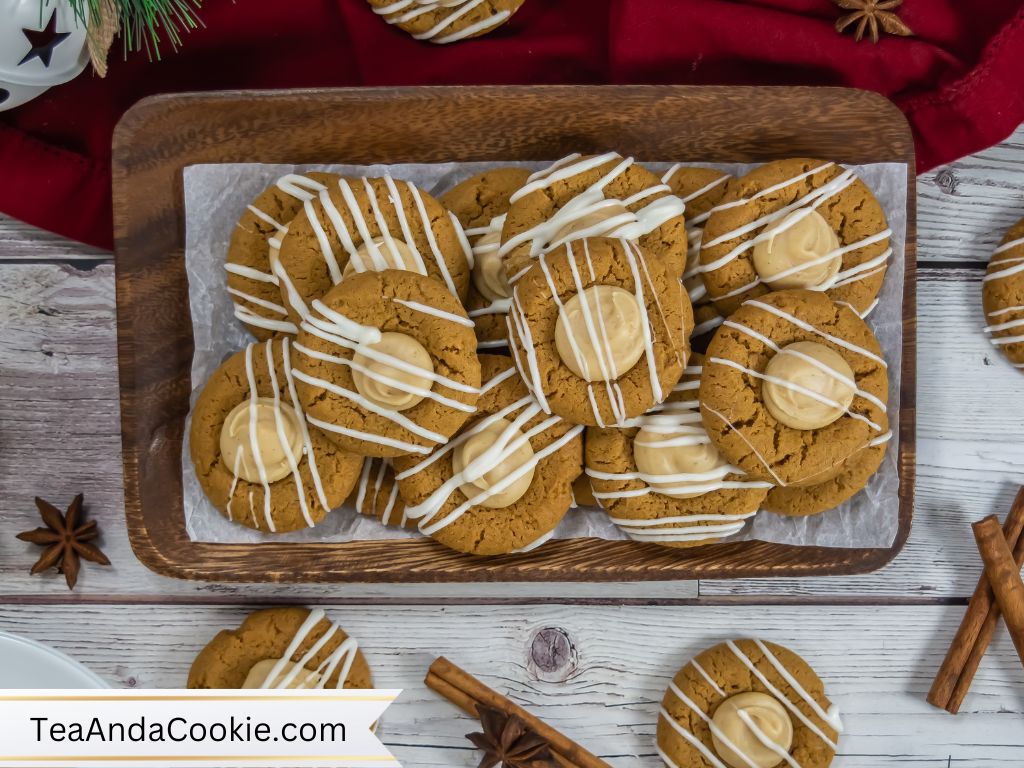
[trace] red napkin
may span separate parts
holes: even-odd
[[[482,39],[443,46],[417,42],[377,17],[364,0],[247,0],[243,3],[207,0],[200,14],[206,27],[186,36],[183,49],[154,63],[137,54],[122,62],[116,51],[106,80],[87,73],[0,117],[0,210],[35,225],[96,246],[111,248],[110,143],[113,128],[122,113],[139,98],[158,92],[216,89],[372,85],[531,83],[597,83],[788,84],[847,85],[878,91],[892,99],[907,115],[915,131],[919,172],[1002,140],[1024,119],[1024,0],[905,0],[899,15],[917,34],[911,38],[886,37],[877,45],[835,33],[834,22],[845,12],[826,0],[528,0],[508,24]]]

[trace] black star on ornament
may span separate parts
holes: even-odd
[[[18,64],[18,66],[26,63],[34,58],[39,58],[45,67],[49,67],[54,48],[71,34],[67,32],[61,33],[56,32],[56,10],[54,10],[44,30],[21,29],[32,47]]]

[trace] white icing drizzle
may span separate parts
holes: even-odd
[[[838,717],[838,711],[827,713],[803,687],[799,682],[785,667],[764,643],[758,639],[754,639],[753,641],[769,662],[797,694],[808,703],[813,711],[834,730],[838,733],[842,733],[842,724]]]
[[[691,336],[696,337],[709,332],[721,325],[725,318],[718,315],[695,326]]]
[[[303,449],[319,503],[325,512],[330,509],[322,483],[307,425],[309,419],[303,410],[295,390],[293,376],[298,373],[292,370],[290,356],[290,340],[286,337],[278,342],[271,340],[262,343],[272,392],[273,407],[277,436],[282,446],[288,446],[281,407],[280,389],[275,366],[274,348],[276,343],[281,344],[282,366],[286,381],[289,404],[296,413]],[[271,513],[270,498],[270,485],[256,436],[256,409],[250,406],[249,417],[249,447],[264,491],[264,520],[269,531],[276,532],[276,527]],[[305,487],[299,468],[298,457],[294,457],[289,450],[285,450],[289,463],[298,501],[306,524],[312,528],[315,524],[307,503]],[[245,351],[245,365],[250,403],[255,404],[259,395],[256,387],[253,352],[257,344],[249,344]],[[232,521],[231,502],[239,481],[240,451],[236,457],[226,511]],[[249,495],[250,510],[256,522],[251,489]]]
[[[542,535],[532,542],[523,546],[512,550],[511,554],[524,554],[535,550],[553,538],[555,531],[553,528],[552,530]]]
[[[777,699],[807,727],[834,751],[837,749],[837,744],[798,707],[774,685],[767,678],[733,641],[727,640],[726,645],[741,662],[754,674],[773,696]],[[807,693],[791,675],[783,669],[783,676],[792,688],[817,714],[821,711],[820,706]],[[823,712],[820,717],[831,727],[833,724],[827,720]],[[776,670],[782,666],[780,663]]]
[[[702,403],[700,407],[702,411],[705,411],[717,417],[722,423],[739,436],[749,449],[772,476],[775,481],[775,484],[784,487],[787,485],[778,475],[767,460],[750,442],[741,430],[739,430],[721,413],[707,405],[706,403]]]
[[[664,326],[668,329],[668,323],[651,279],[644,255],[636,244],[624,238],[619,238],[619,242],[630,269],[634,284],[633,293],[642,316],[641,333],[650,386],[654,401],[661,401],[663,397],[651,328],[651,321],[644,284],[648,287]],[[593,317],[587,302],[580,302],[587,337],[585,342],[594,348],[603,347],[604,352],[596,357],[602,374],[602,381],[586,383],[591,410],[598,425],[604,427],[604,422],[595,391],[595,386],[603,388],[616,425],[624,425],[627,419],[624,396],[618,382],[611,379],[604,360],[611,360],[613,356],[602,316]],[[511,334],[513,328],[519,337],[526,359],[526,368],[524,369],[515,344],[511,345],[517,362],[530,389],[545,412],[550,412],[543,387],[528,322],[520,304],[517,287],[513,292],[513,304],[508,316]],[[581,294],[585,289],[584,280],[577,265],[572,243],[566,243],[567,259],[576,293]],[[544,254],[539,254],[538,262],[553,299],[561,314],[563,305],[558,296],[558,290]],[[585,265],[590,283],[594,281],[596,275],[587,240],[582,240],[582,248]],[[567,340],[577,360],[582,360],[581,340],[576,339],[571,327],[566,324]]]
[[[246,277],[255,281],[278,285],[277,277],[271,273],[264,272],[249,266],[231,263],[227,263],[223,266],[227,272]]]
[[[470,328],[474,328],[475,324],[470,320],[465,317],[430,306],[419,302],[397,298],[390,299],[396,303],[418,312],[443,319]]]
[[[268,674],[261,688],[266,689],[271,688],[274,682],[279,681],[273,687],[286,690],[300,673],[308,673],[306,667],[336,634],[340,631],[340,627],[332,621],[329,627],[321,636],[295,664],[289,672],[282,677],[285,668],[319,623],[325,619],[325,612],[318,608],[311,611],[292,639],[288,647]],[[355,660],[359,645],[354,638],[348,637],[314,670],[320,678],[316,688],[323,689],[338,670],[338,688],[343,688]]]
[[[241,301],[234,301],[234,316],[247,325],[271,331],[295,334],[298,330],[294,323],[271,317],[266,317],[255,308],[261,308],[278,315],[287,315],[287,310],[282,306],[237,289],[229,287],[227,291]],[[312,198],[312,193],[326,188],[321,183],[300,174],[289,174],[278,179],[275,185],[286,194],[304,203]],[[225,262],[224,268],[228,273],[260,283],[279,285],[279,280],[273,271],[265,272],[249,266]],[[287,231],[287,225],[278,221],[268,213],[251,204],[246,207],[252,214],[275,229],[275,236],[268,239],[268,248],[280,248],[279,238]],[[255,306],[248,306],[240,302],[248,302]]]
[[[419,520],[420,531],[429,535],[451,524],[475,505],[504,490],[533,469],[539,462],[559,449],[582,432],[583,426],[575,425],[543,448],[534,452],[531,459],[488,488],[471,497],[444,516],[437,520],[443,507],[455,490],[494,469],[526,443],[563,421],[557,416],[550,416],[524,432],[526,424],[542,412],[532,397],[526,396],[477,422],[472,427],[437,449],[423,461],[397,474],[396,480],[401,480],[418,473],[461,445],[472,436],[486,429],[497,421],[513,414],[517,414],[492,446],[468,463],[462,472],[455,473],[419,504],[405,506],[408,519]],[[497,376],[506,378],[507,370]]]
[[[669,689],[675,697],[702,720],[713,735],[724,745],[743,759],[747,764],[749,768],[757,768],[756,764],[734,743],[728,737],[700,707],[694,702],[676,685],[674,681],[670,681]],[[669,716],[670,721],[675,722],[673,717]]]
[[[740,243],[711,263],[689,265],[683,279],[716,271],[726,266],[758,243],[768,240],[799,221],[800,215],[784,220],[790,212],[799,211],[805,216],[858,180],[852,170],[844,169],[839,175],[800,198],[774,211],[698,245],[705,248],[723,244],[764,227],[755,237]],[[893,250],[887,247],[882,254],[843,270],[818,285],[809,287],[810,290],[826,291],[863,280],[883,270]],[[882,241],[891,236],[891,230],[886,228],[858,241],[840,247],[809,262],[793,266],[773,276],[774,281]],[[751,196],[721,204],[687,223],[691,228],[703,224],[712,213],[748,203],[758,198],[785,188],[834,165],[827,163],[767,188]],[[759,276],[751,282],[714,298],[725,299],[744,293],[763,283]]]
[[[773,484],[765,481],[741,480],[726,480],[729,475],[745,475],[740,468],[727,464],[704,472],[649,475],[638,470],[614,473],[586,467],[585,474],[593,479],[620,482],[644,482],[642,487],[592,492],[599,504],[608,499],[636,498],[655,493],[693,492],[703,494],[722,490],[771,488]],[[715,513],[673,516],[649,519],[620,518],[609,515],[609,519],[635,540],[656,541],[695,541],[728,536],[741,530],[745,521],[756,514],[755,510],[747,513],[735,514]],[[707,444],[711,440],[701,424],[698,399],[660,403],[642,416],[627,421],[625,426],[645,428],[650,431],[676,435],[650,444],[664,446]],[[688,391],[699,387],[699,381],[684,381],[676,385],[673,391]],[[686,366],[685,375],[699,376],[704,366]],[[664,487],[668,483],[678,483],[678,486]]]
[[[723,697],[727,695],[726,693],[699,663],[695,658],[689,663],[704,679],[717,694]]]
[[[486,16],[479,21],[446,35],[442,34],[464,16],[482,4],[484,0],[399,0],[388,5],[373,9],[376,14],[384,16],[388,24],[403,24],[432,11],[444,9],[449,11],[438,23],[424,32],[412,34],[413,39],[426,40],[439,44],[454,42],[480,33],[500,24],[511,16],[511,12],[507,10],[499,11]]]
[[[1008,251],[1024,244],[1024,236],[1007,242],[997,247],[994,251],[994,255]]]
[[[483,384],[480,390],[480,394],[481,396],[515,375],[516,371],[515,367],[509,367],[493,377]]]
[[[263,489],[264,515],[267,528],[272,532],[276,532],[276,527],[271,514],[270,489],[265,465],[263,461],[257,437],[257,413],[256,404],[258,396],[253,366],[253,344],[246,346],[245,355],[245,367],[249,393],[250,406],[249,411],[249,445]],[[285,453],[290,456],[290,452],[286,448]],[[274,411],[278,410],[276,401]]]
[[[659,520],[646,521],[630,520],[631,525],[620,524],[618,520],[614,520],[631,539],[639,541],[667,541],[671,542],[696,541],[712,538],[722,538],[733,534],[742,529],[745,520],[753,516],[756,512],[735,516],[724,515],[663,518]],[[635,524],[639,522],[667,523],[665,529],[649,530]],[[701,518],[726,521],[720,523],[704,525],[695,525],[691,523]],[[679,524],[678,527],[672,528],[673,523]]]
[[[985,326],[984,331],[990,335],[1018,328],[1024,328],[1024,316],[1016,319],[1003,321]],[[1024,334],[1013,335],[989,338],[991,342],[995,347],[1024,342]],[[1018,305],[997,309],[990,312],[986,315],[991,318],[1000,317],[1008,314],[1020,312],[1024,313],[1024,306]],[[1018,365],[1014,367],[1022,367]]]
[[[458,237],[468,267],[471,272],[475,264],[475,258],[473,249],[470,243],[466,232],[458,218],[453,212],[449,211],[449,216]]]
[[[986,274],[983,279],[983,282],[987,282],[1006,278],[1022,272],[1024,272],[1024,257],[1004,259],[991,262],[991,264],[996,264],[1013,263],[1016,265],[999,271]]]
[[[774,306],[755,299],[750,299],[743,304],[754,306],[778,317],[787,320],[801,329],[815,334],[830,341],[836,345],[867,358],[886,368],[887,364],[883,358],[867,349],[860,347],[846,340],[832,335],[820,330],[814,326]]]
[[[870,447],[876,447],[884,444],[890,441],[893,436],[893,432],[889,430],[870,441],[868,445]]]
[[[300,344],[295,345],[296,350],[310,358],[349,367],[401,391],[429,398],[448,407],[468,413],[475,412],[475,406],[463,403],[436,391],[434,387],[439,386],[458,392],[479,394],[479,388],[465,384],[436,373],[427,371],[370,346],[381,339],[380,329],[358,324],[317,300],[312,304],[321,317],[312,314],[301,324],[303,330],[341,348],[360,352],[363,356],[401,371],[428,378],[434,385],[430,390],[388,376],[378,371],[372,370],[346,357],[317,351]],[[309,385],[319,387],[349,400],[365,410],[387,419],[413,434],[434,443],[445,443],[445,436],[420,425],[402,413],[376,404],[355,391],[301,371],[294,371],[295,377]],[[416,453],[428,453],[430,448],[368,432],[356,430],[310,417],[310,422],[328,431]]]
[[[548,188],[558,182],[589,171],[608,163],[616,163],[612,169],[570,200],[545,220],[503,242],[498,252],[503,258],[524,244],[529,242],[529,256],[534,258],[568,241],[597,236],[617,237],[636,239],[652,232],[673,218],[684,215],[685,204],[663,184],[642,191],[624,199],[605,198],[605,188],[634,164],[633,158],[621,158],[616,152],[581,159],[578,154],[564,158],[542,174],[534,174],[523,187],[511,196],[512,203],[532,193]],[[577,232],[555,239],[558,233],[583,218],[607,208],[617,206],[628,207],[654,194],[663,195],[636,211],[612,217]],[[513,285],[526,270],[521,270],[509,279]]]
[[[988,317],[995,317],[1014,312],[1024,312],[1024,305],[1017,305],[1019,306],[1014,306],[997,309],[988,313]]]
[[[367,458],[364,462],[357,490],[356,508],[362,512],[365,502],[369,500],[371,514],[376,514],[378,503],[388,472],[393,471],[391,459]],[[391,489],[385,502],[384,509],[380,516],[381,523],[385,525],[392,525],[391,517],[397,505],[398,495],[398,486],[392,477]],[[408,516],[404,513],[404,504],[401,519],[394,524],[404,527],[408,520]],[[367,497],[370,492],[370,477],[372,473],[373,479],[372,496]]]
[[[354,238],[326,186],[318,185],[316,196],[304,192],[303,203],[306,214],[333,284],[341,283],[343,272],[312,201],[317,200],[355,272],[378,271],[403,262],[395,236],[388,226],[380,197],[370,179],[364,178],[358,180],[370,205],[374,227],[367,219],[350,181],[342,176],[338,181],[338,192],[355,229]],[[405,204],[395,181],[388,175],[382,178],[388,192],[386,198],[398,220],[402,241],[407,245],[413,262],[411,271],[426,275],[428,270],[407,217]],[[440,277],[453,295],[458,295],[447,265],[438,246],[421,193],[411,182],[399,182],[406,186],[413,199],[413,213],[418,219]],[[274,273],[284,287],[288,305],[303,319],[309,314],[308,309],[283,267],[272,263]],[[368,263],[358,251],[357,241],[365,247]],[[461,243],[464,238],[461,226],[453,219]],[[379,239],[371,234],[372,229],[379,231]]]
[[[733,368],[747,375],[776,385],[798,393],[837,410],[842,410],[850,417],[863,422],[876,431],[881,432],[883,428],[864,415],[853,411],[851,407],[843,407],[840,403],[817,392],[793,382],[756,371],[732,360],[715,357],[710,357],[708,363],[723,365]],[[861,395],[861,390],[857,390],[856,394]],[[837,374],[836,378],[840,378]]]
[[[227,290],[230,295],[236,296],[279,315],[287,316],[287,309],[281,305],[247,293],[238,289],[229,287]],[[236,315],[238,314],[236,308]]]

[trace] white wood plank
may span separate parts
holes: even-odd
[[[85,244],[76,242],[33,226],[4,214],[0,213],[0,261],[25,260],[35,261],[50,260],[112,260],[112,253]]]
[[[734,636],[758,636],[786,645],[804,656],[825,680],[828,694],[841,708],[846,729],[835,768],[884,768],[888,766],[1016,766],[1024,764],[1024,671],[1002,631],[987,656],[961,714],[954,717],[928,706],[923,699],[963,609],[951,606],[802,608],[785,606],[673,607],[575,607],[537,606],[511,611],[503,607],[402,608],[401,618],[385,607],[329,608],[331,615],[362,644],[379,686],[406,689],[384,719],[382,736],[403,763],[417,768],[475,766],[478,757],[462,736],[474,729],[472,722],[424,687],[421,680],[434,656],[445,655],[617,766],[659,766],[652,747],[658,705],[668,680],[685,661],[704,647]],[[193,656],[218,630],[238,625],[246,611],[233,607],[34,607],[0,607],[0,628],[45,641],[83,661],[116,686],[167,688],[183,686]],[[539,675],[530,650],[536,631],[553,627],[564,633],[572,648],[567,666]]]
[[[921,175],[918,179],[918,257],[921,262],[952,262],[973,261],[987,263],[995,246],[1009,227],[1024,216],[1024,127],[1019,127],[1006,142]]]

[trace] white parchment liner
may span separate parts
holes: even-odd
[[[378,176],[390,173],[393,177],[409,180],[436,197],[463,179],[489,167],[516,165],[536,170],[549,163],[484,163],[361,165],[325,165],[207,164],[187,167],[184,171],[186,242],[185,258],[195,345],[192,372],[192,405],[209,376],[224,359],[254,340],[234,315],[223,266],[232,230],[248,204],[265,188],[286,173],[320,170],[353,176]],[[850,166],[868,184],[885,210],[892,233],[893,253],[877,307],[868,317],[888,363],[890,390],[888,409],[894,434],[882,466],[863,491],[833,510],[812,517],[790,518],[762,511],[729,540],[752,539],[796,545],[854,548],[891,546],[898,529],[898,422],[902,343],[902,299],[906,226],[907,165],[898,162]],[[386,527],[345,507],[334,511],[318,527],[286,534],[263,534],[227,521],[205,497],[190,461],[187,424],[182,456],[184,504],[188,534],[193,541],[221,543],[256,543],[264,541],[321,542],[405,538],[420,534]],[[599,508],[571,510],[557,529],[555,538],[599,537],[609,539],[626,538]],[[757,164],[690,163],[741,175]],[[643,163],[647,167],[663,173],[672,163]]]

